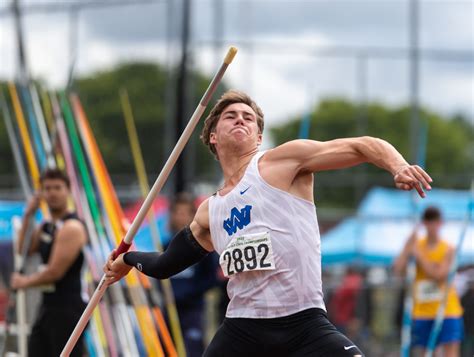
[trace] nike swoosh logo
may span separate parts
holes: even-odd
[[[352,348],[356,348],[356,346],[354,345],[350,346],[344,346],[344,349],[347,350],[351,349]]]
[[[246,193],[244,192],[248,192],[246,191],[249,190],[251,186],[250,186],[245,189],[246,190],[240,191],[241,196],[242,195]]]

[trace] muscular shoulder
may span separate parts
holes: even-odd
[[[200,204],[197,210],[195,215],[194,220],[199,226],[205,229],[209,229],[209,202],[210,198],[207,198]]]
[[[194,218],[191,224],[190,223],[190,228],[195,238],[200,244],[202,247],[208,251],[214,251],[210,235],[209,220],[209,198],[204,201],[201,204],[198,208]]]
[[[304,159],[304,154],[308,149],[306,148],[308,140],[295,140],[283,144],[266,152],[260,160],[258,166],[261,177],[270,185],[277,188],[291,193],[299,197],[309,199],[313,195],[308,191],[312,191],[312,185],[313,179],[312,172],[308,170],[302,170]]]
[[[70,219],[66,220],[58,232],[58,237],[61,237],[63,239],[73,238],[82,241],[84,244],[86,241],[86,237],[87,237],[85,228],[82,222],[76,219]]]

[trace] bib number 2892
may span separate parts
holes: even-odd
[[[273,254],[270,236],[268,232],[261,234],[257,234],[238,237],[232,242],[229,245],[224,252],[222,252],[220,259],[220,264],[223,270],[225,276],[228,276],[246,271],[261,270],[271,270],[275,269]]]

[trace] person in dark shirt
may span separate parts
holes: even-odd
[[[210,254],[200,262],[190,267],[178,274],[170,278],[176,302],[181,327],[188,357],[202,356],[204,349],[204,316],[205,310],[204,295],[211,288],[217,285],[218,258],[216,254]],[[169,242],[170,238],[186,226],[190,224],[195,213],[195,206],[191,196],[185,193],[181,193],[174,198],[170,205],[169,230],[169,236],[163,239],[166,247]]]
[[[26,224],[39,207],[41,200],[45,201],[48,207],[51,218],[41,223],[34,231],[28,254],[39,253],[43,265],[36,273],[29,275],[14,273],[11,278],[11,288],[16,289],[22,289],[40,286],[43,292],[41,305],[31,332],[28,345],[28,356],[59,356],[82,313],[86,305],[81,296],[81,271],[84,258],[82,249],[87,242],[87,236],[84,224],[80,221],[75,213],[68,210],[68,199],[70,194],[68,177],[61,171],[56,169],[48,169],[41,176],[41,190],[31,198],[26,208],[22,227],[19,233],[19,248],[21,252],[25,240]],[[83,356],[84,352],[83,343],[80,339],[70,356]]]

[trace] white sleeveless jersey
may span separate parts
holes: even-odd
[[[230,300],[226,315],[228,317],[259,318],[269,318],[285,316],[313,307],[325,309],[322,290],[320,237],[316,214],[316,209],[313,203],[271,186],[263,180],[258,171],[258,160],[265,152],[259,152],[251,161],[242,179],[230,192],[223,196],[217,193],[209,199],[210,232],[215,250],[220,256],[220,264],[225,275],[230,278],[227,289]]]

